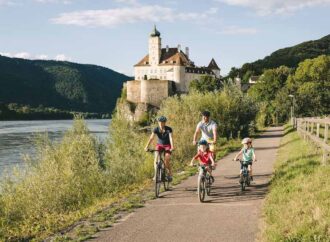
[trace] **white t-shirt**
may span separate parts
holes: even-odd
[[[201,131],[202,132],[202,136],[201,139],[206,140],[210,139],[214,139],[213,129],[215,128],[215,129],[217,128],[217,124],[212,120],[211,120],[207,123],[202,122],[204,121],[200,121],[197,126]]]

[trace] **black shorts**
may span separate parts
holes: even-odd
[[[250,161],[245,162],[249,164],[247,165],[251,165],[252,167],[252,160]],[[242,161],[241,165],[241,169],[243,169],[243,165],[244,166]]]

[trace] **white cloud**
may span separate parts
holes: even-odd
[[[10,0],[0,0],[0,6],[7,6],[16,5],[16,3],[14,1]]]
[[[69,61],[73,60],[69,57],[63,54],[59,54],[55,56],[55,60],[60,61]]]
[[[35,2],[44,3],[56,3],[71,4],[72,2],[72,0],[34,0]]]
[[[42,54],[41,55],[37,55],[36,54],[35,59],[40,60],[46,60],[50,58],[46,55]]]
[[[223,2],[229,5],[245,7],[253,9],[257,14],[262,16],[276,14],[285,14],[292,13],[300,9],[321,5],[325,5],[330,4],[330,0],[214,0],[219,2]]]
[[[26,59],[30,59],[31,57],[30,53],[26,52],[21,52],[14,54],[13,57]]]
[[[7,52],[0,52],[0,55],[13,58],[19,58],[35,60],[49,60],[51,59],[59,61],[69,61],[73,60],[69,57],[63,54],[59,54],[54,57],[55,58],[50,58],[49,56],[44,54],[34,55],[30,53],[26,52],[11,53]]]
[[[225,29],[219,31],[219,33],[227,35],[249,35],[256,34],[258,32],[257,29],[253,28],[246,28],[235,26],[228,26],[224,28]]]
[[[131,5],[139,5],[138,1],[136,0],[115,0],[115,2],[120,3]]]
[[[186,21],[203,21],[209,17],[217,12],[217,8],[212,8],[204,12],[179,12],[175,10],[170,8],[157,5],[146,5],[144,6],[137,6],[118,8],[103,10],[90,10],[70,12],[61,14],[57,17],[51,20],[53,23],[58,24],[72,25],[83,26],[90,26],[94,27],[98,26],[109,27],[113,27],[124,24],[128,23],[145,22],[158,22],[163,21],[163,22]]]

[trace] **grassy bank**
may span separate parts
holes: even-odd
[[[281,142],[281,148],[279,149],[277,161],[275,167],[275,173],[272,179],[270,192],[266,198],[263,211],[265,216],[266,224],[263,234],[263,241],[330,241],[330,185],[329,181],[330,171],[330,166],[320,166],[321,155],[317,149],[312,145],[302,140],[296,132],[287,127],[286,134]]]

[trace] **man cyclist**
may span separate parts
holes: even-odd
[[[164,160],[165,166],[168,171],[169,176],[168,177],[168,181],[171,182],[172,180],[172,171],[171,167],[170,162],[171,153],[174,149],[173,141],[172,128],[166,125],[167,118],[165,116],[161,116],[157,119],[158,123],[158,127],[154,128],[154,129],[145,147],[145,151],[148,151],[148,148],[150,144],[153,140],[155,136],[155,134],[158,138],[156,148],[154,166],[155,170],[155,174],[156,174],[156,168],[157,168],[156,164],[161,151],[165,151],[165,158]],[[155,175],[154,177],[155,180]]]
[[[210,148],[209,146],[211,152],[214,152],[214,144],[216,143],[217,139],[217,125],[214,121],[210,119],[210,112],[208,111],[203,111],[202,114],[202,121],[200,121],[197,125],[193,138],[193,145],[196,145],[197,143],[196,139],[198,134],[201,133],[201,139],[199,140],[206,140],[210,146]]]

